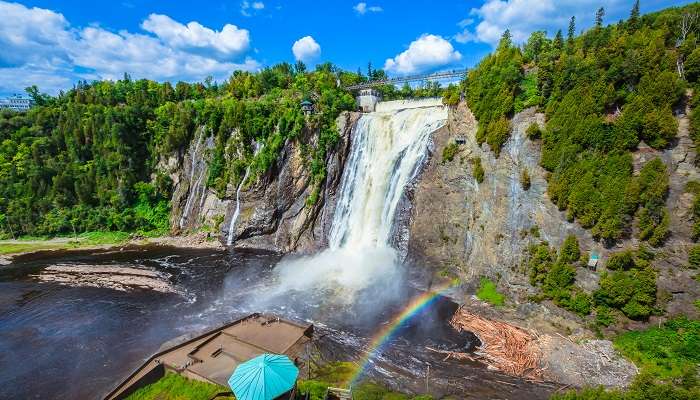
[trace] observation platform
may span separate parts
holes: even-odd
[[[140,388],[157,381],[168,371],[177,373],[187,378],[228,387],[227,381],[238,365],[264,353],[284,354],[296,362],[304,356],[306,345],[311,342],[313,334],[313,324],[300,324],[274,316],[256,313],[204,333],[196,337],[156,353],[107,395],[104,399],[111,400],[123,399]]]

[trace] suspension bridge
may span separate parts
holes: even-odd
[[[439,80],[453,78],[462,78],[466,76],[468,69],[456,70],[446,71],[428,74],[418,74],[372,81],[348,86],[345,88],[348,90],[358,90],[370,88],[382,85],[392,84],[393,85],[419,81],[434,80]]]

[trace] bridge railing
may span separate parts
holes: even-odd
[[[348,90],[356,90],[374,87],[382,85],[427,80],[435,80],[465,76],[468,70],[464,69],[462,70],[454,70],[428,74],[418,74],[401,77],[397,77],[381,80],[371,81],[344,87]]]

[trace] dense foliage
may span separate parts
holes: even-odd
[[[541,295],[534,300],[550,299],[559,306],[582,316],[589,315],[595,305],[596,321],[599,325],[608,326],[615,321],[613,311],[621,313],[631,319],[644,320],[657,311],[656,304],[656,272],[651,264],[654,254],[643,246],[636,251],[629,250],[611,254],[606,264],[606,270],[601,275],[599,287],[592,295],[575,285],[576,277],[576,267],[581,261],[582,256],[576,237],[572,235],[566,238],[558,253],[545,242],[530,246],[527,265],[529,273],[530,283],[541,288]]]
[[[695,84],[700,74],[700,50],[696,49],[699,24],[690,24],[688,29],[682,29],[684,16],[699,12],[700,6],[692,5],[634,17],[614,25],[602,26],[603,9],[598,11],[594,27],[576,37],[575,20],[571,20],[568,37],[564,39],[560,30],[553,39],[541,31],[534,32],[520,50],[514,47],[507,31],[495,52],[483,60],[468,76],[467,100],[479,123],[478,140],[487,142],[498,156],[500,146],[508,139],[508,117],[525,107],[535,105],[546,112],[547,122],[543,130],[533,124],[527,131],[529,138],[542,140],[542,166],[549,171],[548,194],[561,210],[566,210],[569,218],[592,230],[595,237],[610,242],[632,235],[635,216],[640,238],[657,247],[665,241],[668,229],[668,213],[664,206],[666,172],[660,160],[652,162],[641,179],[634,179],[631,153],[643,143],[655,149],[665,149],[676,135],[678,127],[673,111],[682,106],[685,87]],[[692,127],[700,127],[700,112],[694,113]]]
[[[611,255],[606,265],[607,271],[602,274],[600,281],[600,288],[593,293],[596,303],[620,310],[630,319],[646,319],[655,311],[656,295],[656,273],[650,262],[651,255],[643,251],[634,252],[630,251],[625,251]]]
[[[482,60],[478,66],[470,71],[467,78],[467,100],[472,111],[479,122],[476,138],[479,143],[487,142],[492,150],[498,155],[502,146],[509,137],[510,125],[508,118],[512,116],[514,109],[514,99],[518,92],[520,82],[523,76],[520,50],[511,43],[510,34],[506,31],[495,52]]]
[[[555,249],[551,248],[546,242],[530,246],[528,265],[530,283],[541,288],[541,298],[550,299],[559,306],[582,316],[590,314],[592,306],[591,296],[575,284],[576,272],[576,265],[580,257],[580,250],[576,237],[572,235],[566,238],[558,255]]]
[[[353,96],[336,85],[338,80],[352,80],[352,74],[341,71],[329,64],[321,64],[314,72],[306,72],[304,65],[281,64],[255,73],[237,71],[223,85],[178,83],[174,88],[169,84],[125,78],[116,82],[106,81],[80,84],[72,90],[55,98],[39,95],[35,87],[29,90],[36,97],[41,97],[38,106],[25,113],[3,112],[0,116],[0,231],[10,235],[71,233],[91,230],[166,231],[169,225],[169,201],[172,189],[168,178],[158,172],[158,162],[173,154],[182,154],[193,140],[203,141],[206,136],[214,135],[215,141],[207,184],[223,197],[231,183],[236,185],[249,168],[251,179],[271,169],[287,139],[299,141],[304,148],[316,191],[325,178],[325,155],[340,139],[334,122],[340,112],[354,108]],[[298,104],[304,99],[313,99],[315,113],[305,119]]]

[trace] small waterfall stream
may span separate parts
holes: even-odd
[[[240,193],[243,185],[247,179],[249,175],[250,171],[250,166],[248,166],[243,177],[238,186],[236,192],[236,202],[235,209],[230,221],[228,230],[227,243],[228,247],[232,245],[234,240],[234,236],[235,224],[240,214]]]
[[[234,243],[234,236],[236,223],[239,216],[241,207],[240,202],[240,194],[242,187],[248,178],[250,171],[250,164],[246,169],[245,173],[236,190],[236,203],[234,211],[229,223],[227,238],[227,245],[230,246]],[[256,142],[255,145],[254,158],[264,146],[264,144],[260,144]]]
[[[203,156],[202,152],[207,148],[202,137],[204,132],[200,131],[199,135],[195,139],[193,144],[188,151],[191,163],[188,180],[189,187],[186,202],[179,221],[179,228],[181,229],[185,227],[191,214],[194,212],[193,208],[196,202],[197,197],[201,195],[201,203],[199,208],[200,210],[205,199],[206,186],[204,183],[204,178],[207,172],[206,161]]]

